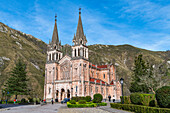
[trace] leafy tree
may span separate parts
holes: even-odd
[[[10,94],[11,95],[15,95],[17,99],[17,95],[24,95],[28,94],[27,83],[28,79],[26,77],[27,72],[26,71],[26,64],[25,64],[20,60],[22,59],[19,59],[16,64],[16,65],[12,70],[10,74],[10,77],[8,79],[6,84],[5,85],[6,89]]]

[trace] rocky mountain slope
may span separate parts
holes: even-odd
[[[15,59],[22,58],[27,65],[27,71],[29,82],[29,86],[31,89],[32,90],[36,92],[31,95],[35,95],[39,97],[42,97],[43,93],[44,73],[44,68],[46,60],[46,44],[42,41],[30,35],[13,29],[9,27],[2,23],[0,23],[0,88],[3,88],[3,86],[9,76],[9,73],[12,68],[17,60]],[[1,95],[1,91],[0,89],[0,93]]]
[[[22,58],[27,65],[27,69],[29,81],[29,86],[34,93],[31,94],[32,96],[43,97],[44,72],[44,68],[46,60],[46,50],[47,44],[31,35],[15,30],[9,27],[2,23],[0,23],[0,89],[2,89],[4,84],[9,76],[9,73],[18,58]],[[158,65],[166,65],[167,69],[170,63],[170,51],[156,51],[158,52],[150,51],[134,47],[130,45],[121,45],[117,46],[109,45],[105,45],[95,44],[97,45],[92,45],[88,46],[89,48],[89,61],[94,64],[98,65],[111,63],[115,64],[118,78],[119,80],[122,76],[125,80],[125,94],[128,95],[129,93],[128,86],[129,88],[130,84],[132,72],[135,57],[139,54],[143,54],[145,60],[146,60],[153,64]],[[71,46],[69,45],[64,45],[63,48],[63,53],[71,55]],[[170,75],[165,75],[167,76],[162,76],[162,81],[161,85],[165,85],[169,83],[168,82]]]

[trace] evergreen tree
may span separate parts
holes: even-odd
[[[135,64],[133,72],[132,81],[130,89],[131,92],[141,92],[148,93],[148,89],[146,84],[144,83],[143,82],[141,78],[141,77],[145,77],[147,74],[147,67],[144,60],[143,61],[142,55],[139,55],[139,56],[135,58]]]
[[[8,80],[7,81],[6,86],[5,84],[6,90],[7,91],[11,94],[9,95],[15,95],[17,99],[17,95],[24,95],[28,94],[27,83],[28,79],[27,81],[26,74],[27,74],[26,69],[26,64],[25,64],[19,59],[17,63],[16,64],[16,65],[12,70],[10,74],[10,76]]]

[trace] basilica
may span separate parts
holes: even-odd
[[[59,102],[65,98],[69,98],[77,96],[90,96],[93,98],[93,94],[99,93],[103,95],[103,99],[109,98],[107,97],[111,95],[111,99],[120,100],[121,92],[121,85],[116,76],[115,66],[113,64],[103,65],[95,65],[89,62],[89,58],[87,42],[86,35],[84,34],[81,16],[81,10],[79,10],[79,16],[77,28],[76,33],[73,37],[73,41],[72,39],[73,44],[71,48],[72,48],[72,54],[71,56],[67,55],[63,56],[61,42],[59,39],[57,25],[57,21],[55,18],[55,23],[52,37],[52,41],[49,42],[47,50],[47,60],[45,66],[45,74],[44,95],[44,99],[46,99],[46,101],[50,101],[53,97],[53,99],[58,99]]]

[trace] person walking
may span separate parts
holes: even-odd
[[[52,106],[54,102],[53,99],[53,97],[51,100]]]
[[[111,96],[109,94],[108,99],[109,97],[109,103],[111,100]]]

